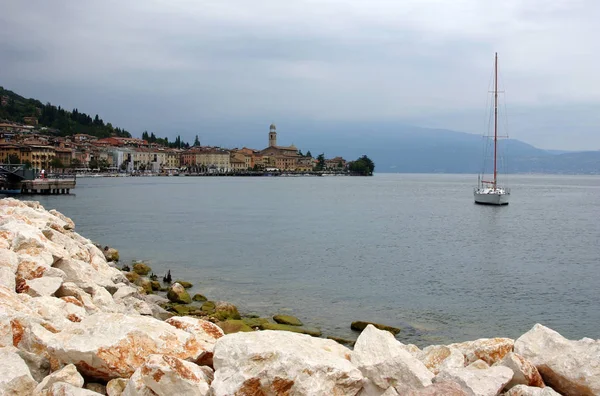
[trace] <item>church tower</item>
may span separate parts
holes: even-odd
[[[277,137],[276,126],[275,124],[271,124],[270,126],[269,139],[269,147],[276,147],[277,145]]]

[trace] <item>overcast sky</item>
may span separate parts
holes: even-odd
[[[230,131],[231,120],[243,120],[267,127],[273,121],[284,127],[297,121],[397,121],[480,133],[486,125],[485,112],[495,50],[499,53],[502,86],[505,90],[511,136],[543,148],[564,149],[600,149],[600,81],[599,74],[600,0],[514,0],[494,1],[472,0],[176,0],[95,0],[77,1],[55,0],[3,0],[0,4],[0,85],[24,95],[94,114],[139,135],[145,129],[167,136],[200,134],[214,144],[219,144],[225,134],[243,135],[245,131]]]

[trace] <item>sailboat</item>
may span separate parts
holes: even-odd
[[[494,73],[494,139],[493,176],[493,180],[485,180],[485,176],[479,174],[478,181],[478,185],[474,190],[474,199],[476,204],[501,205],[506,205],[509,203],[510,193],[510,189],[499,185],[498,182],[498,171],[497,167],[498,157],[498,149],[497,145],[498,141],[498,56],[496,52],[495,56]]]

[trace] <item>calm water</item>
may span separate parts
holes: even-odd
[[[351,320],[370,320],[403,327],[400,340],[422,344],[497,336],[517,337],[539,321],[572,338],[600,338],[600,267],[600,177],[511,176],[512,198],[509,207],[483,207],[472,204],[472,189],[476,176],[438,175],[378,175],[372,178],[327,177],[319,178],[111,178],[79,179],[74,196],[37,196],[32,198],[73,218],[80,233],[100,243],[118,248],[125,263],[134,258],[148,260],[158,275],[170,268],[175,278],[185,278],[196,285],[193,291],[237,304],[242,311],[270,315],[284,311],[300,317],[306,324],[321,327],[326,335],[355,336],[349,328]]]

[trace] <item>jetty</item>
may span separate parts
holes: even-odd
[[[75,188],[76,184],[76,176],[68,174],[50,174],[40,177],[40,173],[35,170],[28,169],[22,164],[0,164],[0,194],[41,194],[48,195],[69,194],[71,189]]]

